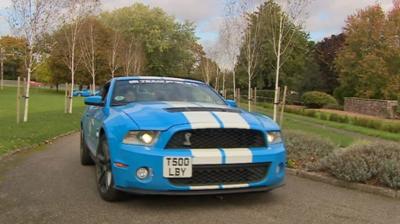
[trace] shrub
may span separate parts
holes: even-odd
[[[400,131],[400,124],[390,123],[382,123],[381,125],[381,129],[385,131],[396,133],[399,133]]]
[[[386,185],[387,186],[396,189],[400,189],[400,166],[399,161],[393,160],[389,160],[384,163],[384,164],[379,177],[380,181]]]
[[[370,119],[368,118],[358,117],[354,117],[351,123],[358,126],[361,126],[374,129],[382,130],[381,127],[383,122],[379,120]]]
[[[338,104],[335,98],[328,94],[323,92],[313,91],[309,92],[307,92],[302,96],[302,100],[305,106],[309,108],[321,108],[327,105]]]
[[[345,108],[341,105],[337,104],[328,104],[322,107],[325,109],[338,110],[343,111],[344,109]]]
[[[312,171],[319,170],[320,159],[325,157],[334,151],[335,145],[331,142],[315,136],[302,133],[294,131],[287,131],[284,133],[285,139],[285,143],[287,151],[288,157],[288,161],[292,161],[290,162],[291,167],[301,168]]]
[[[376,179],[380,181],[387,186],[392,187],[399,187],[400,179],[400,146],[399,144],[384,142],[376,142],[374,143],[361,143],[355,144],[345,149],[338,150],[321,160],[321,168],[324,169],[338,178],[346,181],[357,182],[365,182]]]
[[[349,121],[349,120],[348,116],[344,115],[337,114],[333,113],[331,113],[329,117],[330,122],[331,121],[343,123],[348,123]]]
[[[320,111],[303,109],[303,108],[290,107],[286,107],[285,110],[286,112],[310,117],[318,118],[322,120],[327,120],[337,122],[350,124],[363,127],[375,129],[389,132],[394,133],[400,133],[400,123],[395,121],[395,122],[386,121],[382,119],[378,119],[363,117],[352,116],[335,113]]]
[[[312,117],[316,117],[317,114],[315,110],[304,110],[303,112],[305,116]]]
[[[329,118],[328,114],[324,113],[319,113],[319,119],[324,120],[328,120]]]

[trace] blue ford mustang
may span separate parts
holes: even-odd
[[[86,165],[96,164],[96,177],[99,194],[104,200],[111,201],[119,199],[122,191],[143,194],[166,194],[171,195],[190,194],[217,194],[259,191],[267,191],[282,185],[284,181],[286,154],[279,127],[268,117],[238,109],[234,101],[225,100],[209,86],[199,81],[172,78],[148,77],[122,77],[113,79],[104,86],[101,96],[93,96],[85,99],[86,109],[81,122],[81,164]]]

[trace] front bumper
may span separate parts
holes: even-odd
[[[225,194],[260,191],[267,191],[282,185],[285,177],[285,172],[286,152],[283,144],[273,145],[268,147],[260,148],[241,149],[229,151],[229,149],[222,150],[214,150],[204,149],[205,154],[198,150],[168,150],[157,148],[150,148],[139,146],[120,144],[114,148],[110,149],[113,164],[118,163],[122,163],[129,166],[123,167],[112,166],[115,188],[124,191],[141,194],[193,195],[212,194]],[[260,181],[249,183],[225,184],[198,186],[177,186],[170,182],[168,178],[163,178],[163,158],[167,156],[170,157],[192,157],[194,164],[225,164],[266,163],[270,164],[266,176]],[[136,177],[136,171],[142,167],[150,168],[151,174],[147,179],[141,180]]]
[[[205,195],[221,195],[234,194],[245,193],[266,192],[283,186],[284,184],[285,183],[281,183],[273,186],[259,187],[244,188],[230,189],[209,190],[193,191],[160,191],[148,190],[129,188],[124,188],[116,187],[117,190],[134,194],[145,195],[161,195],[180,196],[184,196]]]

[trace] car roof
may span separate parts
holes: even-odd
[[[176,78],[172,77],[168,77],[150,76],[126,76],[124,77],[117,77],[113,79],[115,80],[119,80],[123,81],[124,80],[142,80],[147,79],[158,80],[175,81],[189,82],[201,84],[205,84],[205,83],[200,81],[189,79]]]

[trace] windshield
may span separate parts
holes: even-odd
[[[214,91],[208,86],[204,84],[185,81],[163,80],[155,80],[147,79],[145,80],[129,80],[117,81],[113,92],[112,101],[112,106],[124,105],[129,103],[138,102],[165,101],[191,102],[195,102],[212,104],[225,105],[224,100]]]

